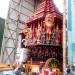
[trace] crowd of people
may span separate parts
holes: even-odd
[[[75,75],[75,66],[71,65],[73,66],[70,65],[67,65],[67,66],[64,71],[64,75]]]

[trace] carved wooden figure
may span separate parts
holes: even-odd
[[[46,30],[46,40],[50,40],[52,27],[54,26],[54,18],[52,14],[51,13],[47,13],[45,19],[44,24],[45,22]]]

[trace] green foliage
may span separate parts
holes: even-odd
[[[53,59],[49,62],[48,67],[57,68],[58,67],[58,63],[57,60]]]

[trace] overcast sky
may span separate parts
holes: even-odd
[[[8,10],[9,2],[11,0],[0,0],[0,17],[5,18],[6,20]],[[54,0],[54,2],[61,12],[63,11],[63,0]]]

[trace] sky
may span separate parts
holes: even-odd
[[[5,19],[6,19],[8,11],[9,3],[10,0],[0,0],[0,17],[4,18]],[[63,12],[63,0],[54,0],[54,2],[60,11],[61,12]]]
[[[8,10],[9,2],[9,0],[0,0],[0,17],[5,18],[6,20]]]

